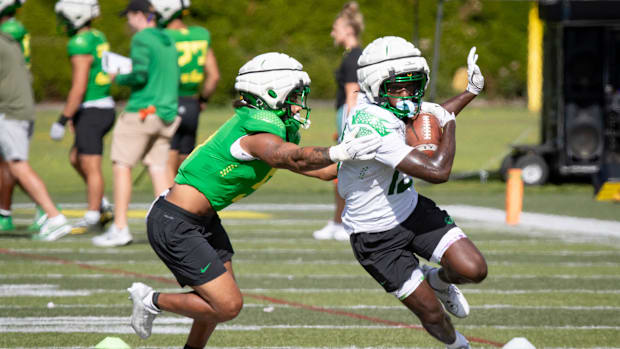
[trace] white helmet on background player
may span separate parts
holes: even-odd
[[[100,15],[100,8],[97,0],[59,0],[55,6],[55,11],[57,15],[64,23],[67,27],[67,31],[69,35],[73,35],[78,30],[84,26],[90,21]]]
[[[240,68],[234,87],[242,96],[245,102],[256,108],[272,110],[282,117],[286,115],[291,116],[304,127],[309,126],[309,109],[307,105],[307,96],[310,90],[309,86],[311,81],[309,75],[303,71],[303,65],[295,59],[283,53],[271,52],[256,56]],[[299,114],[290,115],[290,105],[296,105],[302,107],[303,116]]]
[[[190,4],[190,0],[149,0],[159,18],[159,24],[164,26],[172,20],[179,17],[185,9],[189,8]]]
[[[389,109],[401,118],[418,114],[422,96],[429,80],[429,68],[425,59],[421,56],[421,52],[414,45],[402,38],[393,36],[387,36],[374,40],[364,50],[358,61],[358,81],[362,90],[371,102]],[[404,83],[407,82],[415,82],[415,92],[413,96],[403,97],[388,95],[387,85],[391,83]],[[402,103],[403,107],[391,107],[387,100],[388,97],[403,99]]]
[[[22,6],[26,1],[27,0],[0,0],[0,17],[9,16],[13,16],[18,8]]]

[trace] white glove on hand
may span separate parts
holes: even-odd
[[[449,112],[440,105],[435,103],[427,102],[423,102],[421,108],[421,113],[429,113],[435,116],[439,122],[440,127],[444,127],[446,123],[450,121],[455,120],[455,114]]]
[[[468,85],[466,91],[470,92],[477,95],[483,90],[484,86],[484,78],[481,72],[479,67],[476,63],[478,56],[475,52],[477,51],[475,46],[470,49],[467,60],[468,70]]]
[[[50,131],[50,136],[52,140],[59,141],[64,137],[65,131],[65,126],[57,122],[56,122],[54,123],[53,123],[51,128]]]
[[[377,150],[381,144],[381,138],[377,133],[373,132],[372,134],[356,138],[356,136],[360,129],[360,127],[355,127],[352,131],[345,135],[341,143],[335,146],[329,147],[329,153],[330,159],[334,162],[353,160],[369,160],[374,158]]]

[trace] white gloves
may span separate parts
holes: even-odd
[[[356,138],[356,137],[361,127],[357,127],[345,135],[341,143],[335,146],[329,147],[329,157],[334,162],[353,160],[369,160],[374,158],[377,150],[381,144],[381,138],[377,133],[373,132],[372,134]]]
[[[470,92],[477,95],[483,90],[484,86],[484,78],[481,73],[480,69],[476,63],[478,56],[475,52],[477,51],[475,46],[471,48],[467,59],[468,71],[468,85],[466,91]]]
[[[434,115],[437,119],[439,121],[440,127],[444,127],[446,123],[450,121],[455,120],[455,114],[451,113],[444,109],[441,105],[435,103],[427,102],[423,102],[421,108],[421,113],[429,113]]]
[[[50,131],[50,136],[52,140],[59,141],[64,137],[65,131],[65,126],[58,122],[56,122],[52,124]]]

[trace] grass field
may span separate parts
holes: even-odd
[[[244,203],[261,205],[239,206],[221,213],[235,248],[234,269],[246,303],[239,317],[218,327],[208,346],[220,348],[444,348],[419,328],[419,321],[391,296],[386,294],[357,264],[347,243],[312,241],[310,232],[321,227],[332,214],[329,205],[299,206],[308,203],[332,204],[331,184],[281,172]],[[165,312],[155,320],[153,337],[141,341],[127,324],[132,309],[125,290],[134,281],[142,281],[160,290],[179,290],[171,275],[149,247],[142,218],[133,218],[130,225],[135,243],[124,248],[100,249],[90,244],[93,233],[69,236],[52,243],[32,241],[25,228],[34,213],[23,194],[18,193],[15,215],[19,230],[0,234],[0,348],[32,348],[37,347],[90,348],[107,336],[120,337],[133,347],[148,348],[182,347],[190,325],[188,320]],[[497,348],[514,337],[525,337],[538,348],[620,348],[620,242],[563,238],[559,235],[464,220],[457,222],[484,253],[489,264],[489,276],[482,284],[462,287],[473,309],[468,319],[453,319],[455,326],[471,339],[473,348]],[[511,141],[536,142],[538,120],[521,109],[477,107],[460,115],[456,172],[495,169]],[[50,142],[47,132],[59,110],[41,110],[31,150],[31,161],[48,185],[53,197],[62,205],[84,202],[83,186],[66,162],[66,152],[71,143],[68,137],[60,144]],[[620,206],[593,201],[590,184],[575,183],[526,189],[524,210],[531,211],[620,221]],[[502,208],[504,197],[504,184],[492,177],[486,184],[472,178],[436,186],[420,184],[417,189],[444,204],[463,204]],[[333,127],[331,109],[325,106],[312,111],[313,126],[304,136],[304,144],[328,144]],[[205,114],[200,132],[203,139],[230,114],[230,109],[213,109]],[[136,189],[133,202],[145,204],[152,198],[148,177]],[[111,184],[109,161],[105,162],[109,192]]]

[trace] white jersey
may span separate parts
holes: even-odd
[[[382,143],[377,152],[376,157],[372,160],[342,162],[338,172],[338,192],[345,200],[345,206],[342,216],[342,221],[348,233],[377,232],[389,230],[402,222],[412,213],[416,206],[418,198],[418,194],[414,187],[412,177],[397,170],[394,168],[414,149],[405,143],[405,123],[389,111],[369,102],[364,95],[360,94],[356,107],[350,112],[344,132],[348,133],[357,125],[365,125],[356,136],[362,136],[371,132],[377,132],[382,138]],[[423,103],[422,107],[424,111],[439,108],[436,112],[446,112],[442,107],[433,103]]]

